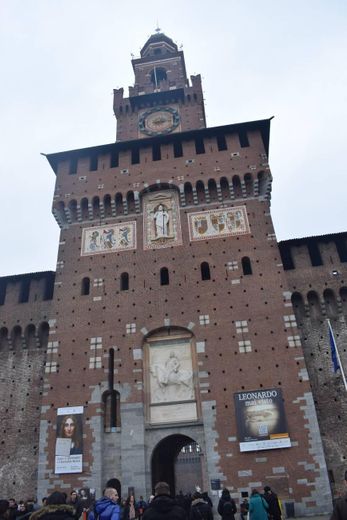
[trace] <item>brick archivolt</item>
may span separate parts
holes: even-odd
[[[143,193],[169,188],[176,189],[179,193],[181,207],[197,206],[201,204],[211,204],[230,200],[260,197],[270,200],[272,178],[270,173],[261,171],[256,175],[247,172],[243,177],[235,174],[231,179],[224,176],[217,179],[211,178],[206,182],[199,180],[195,183],[183,182],[183,176],[181,184],[167,183],[158,183],[152,186],[145,188],[140,192],[131,190],[126,193],[118,192],[114,195],[106,194],[102,197],[97,195],[90,198],[84,197],[79,200],[73,199],[68,202],[58,201],[54,203],[52,211],[60,227],[66,227],[73,223],[87,221],[100,220],[132,214],[137,214],[141,213]]]

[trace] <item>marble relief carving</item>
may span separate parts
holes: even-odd
[[[188,216],[190,241],[194,241],[231,236],[250,233],[249,225],[245,206],[212,210],[202,212],[190,213]]]
[[[163,423],[196,420],[197,416],[197,411],[193,378],[193,371],[190,341],[184,341],[180,340],[179,342],[159,342],[149,346],[149,365],[148,369],[149,385],[149,406],[150,412],[149,419],[151,423]]]
[[[168,247],[182,244],[182,236],[180,222],[178,195],[175,191],[171,190],[146,194],[143,199],[144,203],[144,249],[155,249]]]

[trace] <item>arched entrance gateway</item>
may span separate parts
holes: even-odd
[[[172,434],[160,441],[153,450],[151,462],[152,488],[154,490],[155,484],[160,481],[164,481],[168,483],[172,494],[176,494],[181,491],[185,493],[193,492],[196,486],[204,488],[203,467],[203,457],[200,446],[190,436],[179,434]]]

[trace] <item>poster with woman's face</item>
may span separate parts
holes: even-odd
[[[57,413],[57,429],[55,453],[55,474],[72,473],[82,473],[83,441],[83,406],[72,407],[58,408]]]

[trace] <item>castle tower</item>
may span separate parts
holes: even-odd
[[[141,58],[131,60],[135,76],[135,85],[129,88],[129,98],[123,98],[124,89],[114,90],[114,112],[117,119],[117,141],[127,140],[155,136],[196,129],[205,128],[206,123],[200,75],[191,76],[191,86],[187,77],[183,51],[179,51],[177,45],[164,34],[158,32],[148,39],[141,51]]]
[[[192,77],[192,86],[188,85],[183,55],[169,37],[156,33],[143,46],[140,58],[132,60],[136,81],[125,100],[122,90],[115,91],[114,108],[118,124],[117,143],[47,155],[57,177],[53,205],[54,214],[61,229],[50,335],[47,352],[41,412],[38,488],[40,497],[57,487],[95,489],[98,495],[108,481],[122,490],[123,496],[133,487],[136,494],[148,496],[157,480],[168,480],[173,492],[186,482],[198,484],[217,500],[220,487],[229,487],[236,500],[251,489],[268,484],[275,488],[289,509],[293,503],[297,514],[326,512],[330,491],[318,424],[297,326],[270,214],[271,175],[268,162],[270,119],[206,128],[200,78]]]

